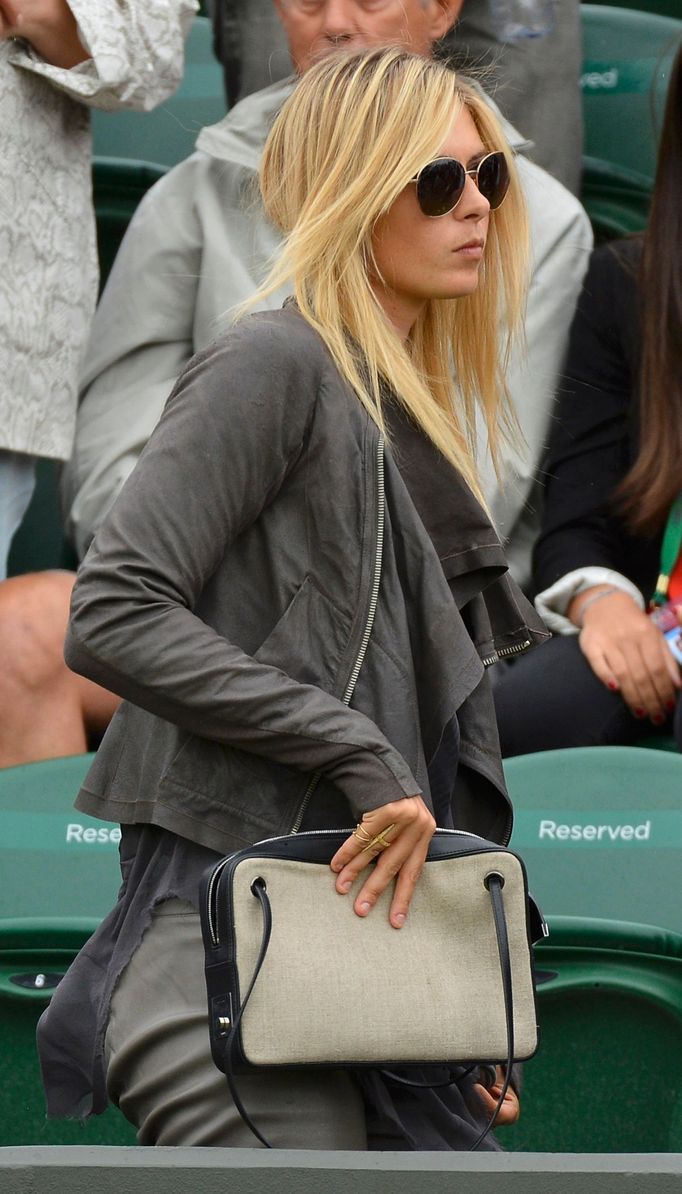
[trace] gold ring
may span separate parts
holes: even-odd
[[[366,846],[371,842],[371,835],[368,833],[366,828],[360,823],[358,823],[353,831],[353,835],[362,843]]]
[[[391,841],[386,840],[385,835],[391,832],[395,827],[395,823],[392,823],[384,829],[368,842],[363,851],[364,852],[376,847],[382,850],[386,849],[391,845]]]

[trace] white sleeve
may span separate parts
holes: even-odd
[[[69,5],[77,22],[81,41],[91,55],[90,59],[71,69],[51,66],[22,41],[15,42],[9,56],[13,65],[42,76],[73,99],[90,106],[111,110],[122,108],[149,110],[161,102],[176,90],[182,78],[184,66],[184,41],[198,7],[197,0],[69,0]]]
[[[600,566],[588,566],[567,573],[553,584],[535,597],[535,607],[549,629],[556,634],[566,635],[578,633],[578,627],[565,615],[572,598],[597,585],[607,584],[622,591],[632,597],[640,609],[645,609],[644,598],[636,586],[619,572]]]

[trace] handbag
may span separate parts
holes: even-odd
[[[524,864],[511,850],[464,831],[436,830],[404,927],[397,932],[387,920],[392,892],[389,886],[366,919],[357,916],[352,907],[363,877],[345,897],[337,894],[328,863],[352,830],[299,833],[263,841],[226,857],[207,871],[202,881],[200,899],[212,1058],[225,1075],[236,1107],[257,1138],[270,1147],[249,1116],[239,1096],[237,1075],[255,1067],[367,1067],[409,1074],[410,1066],[504,1063],[508,1075],[493,1116],[473,1147],[486,1136],[504,1099],[513,1062],[531,1058],[537,1046],[537,1023],[531,943],[544,933],[544,923],[529,898]],[[426,1085],[402,1076],[390,1075],[408,1085]]]

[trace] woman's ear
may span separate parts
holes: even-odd
[[[433,11],[430,15],[430,26],[429,31],[433,41],[438,41],[450,30],[457,20],[466,0],[428,0],[429,8]]]

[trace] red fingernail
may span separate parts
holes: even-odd
[[[607,685],[610,691],[617,692],[619,687],[616,681],[610,680]]]
[[[675,711],[676,706],[676,702],[674,700],[670,700],[666,702],[666,709],[671,712]]]
[[[657,714],[651,717],[652,724],[658,726],[664,724],[665,719],[662,714]]]
[[[635,708],[634,713],[635,717],[642,719],[646,716],[645,710],[642,708]]]

